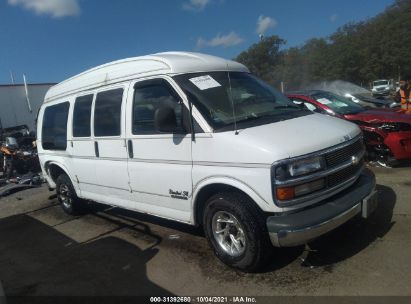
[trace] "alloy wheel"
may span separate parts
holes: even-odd
[[[219,211],[214,214],[212,221],[212,229],[214,238],[222,250],[232,257],[237,257],[244,253],[246,246],[246,240],[244,231],[240,223],[234,215],[228,212],[224,211]]]

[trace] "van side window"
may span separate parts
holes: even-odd
[[[91,119],[91,110],[93,98],[93,94],[83,96],[76,98],[73,115],[73,137],[90,137],[91,135],[90,123]]]
[[[182,111],[183,105],[177,94],[165,80],[161,79],[157,79],[140,82],[135,85],[134,99],[133,104],[133,117],[132,132],[134,135],[145,134],[155,134],[159,133],[155,130],[154,117],[156,110],[162,107],[170,107],[174,109],[177,120],[177,127],[184,129],[182,121],[183,119]]]
[[[69,109],[70,105],[69,102],[66,102],[46,107],[44,113],[42,129],[42,145],[43,149],[48,150],[60,150],[64,151],[67,147],[67,125]]]
[[[94,117],[94,136],[117,136],[121,135],[121,110],[123,93],[123,89],[122,88],[116,89],[98,93],[96,99]]]

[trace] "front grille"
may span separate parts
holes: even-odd
[[[345,182],[357,174],[357,173],[363,165],[363,160],[361,160],[358,164],[350,166],[329,175],[328,175],[327,179],[328,187],[331,188]]]
[[[364,148],[362,141],[362,137],[355,142],[349,145],[342,148],[325,154],[325,158],[327,166],[327,167],[331,168],[339,165],[348,161],[352,158],[352,156],[358,155]]]

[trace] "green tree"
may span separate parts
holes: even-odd
[[[404,75],[411,75],[411,0],[397,0],[383,12],[373,18],[359,22],[346,24],[340,28],[333,34],[328,37],[311,39],[301,46],[287,49],[282,49],[286,41],[277,36],[271,36],[263,39],[259,42],[254,44],[247,50],[243,52],[235,59],[249,67],[251,71],[267,81],[277,86],[284,81],[289,89],[294,89],[311,82],[340,79],[360,84],[366,84],[378,78],[397,79],[400,73]]]
[[[285,44],[285,40],[282,39],[277,36],[270,36],[264,38],[259,42],[254,44],[247,50],[239,54],[235,60],[247,66],[250,70],[253,73],[265,80],[269,82],[273,80],[273,71],[274,67],[278,65],[281,59],[280,47]]]

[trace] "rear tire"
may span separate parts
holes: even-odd
[[[233,192],[227,192],[225,193],[219,193],[213,196],[207,201],[204,212],[203,225],[206,237],[216,256],[224,263],[232,267],[248,272],[253,272],[258,270],[266,261],[272,251],[272,247],[269,239],[264,216],[263,214],[246,195]]]
[[[75,190],[69,177],[65,174],[61,174],[56,181],[56,189],[57,197],[63,209],[67,214],[74,215],[79,215],[85,213],[86,210],[84,202],[77,196]]]

